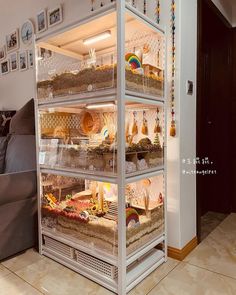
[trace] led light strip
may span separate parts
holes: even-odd
[[[100,41],[104,40],[110,37],[111,37],[111,31],[109,30],[106,31],[93,36],[87,38],[83,40],[83,43],[84,45],[88,45],[99,42]]]

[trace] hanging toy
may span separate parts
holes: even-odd
[[[132,0],[132,6],[136,8],[136,0]]]
[[[130,137],[129,130],[130,126],[129,123],[127,123],[126,128],[126,133],[125,131],[126,137],[126,141],[128,144]]]
[[[104,5],[105,4],[101,1],[100,7],[103,7]]]
[[[144,6],[143,4],[144,9],[143,12],[145,16],[147,13],[147,0],[144,0]]]
[[[147,135],[148,135],[148,123],[146,117],[146,113],[147,112],[143,111],[143,121],[142,130],[142,134]]]
[[[161,129],[159,115],[158,117],[159,111],[158,107],[157,109],[157,113],[156,122],[154,129],[154,133],[161,133]]]
[[[94,8],[95,0],[91,0],[91,11],[92,11],[96,10]]]
[[[134,119],[132,129],[132,135],[133,137],[138,134],[138,128],[136,116],[137,116],[137,112],[134,111],[133,113]]]

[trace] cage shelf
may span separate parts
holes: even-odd
[[[38,196],[39,226],[39,245],[40,253],[53,259],[120,295],[126,294],[161,264],[165,262],[167,257],[166,230],[166,204],[167,200],[166,179],[166,40],[164,31],[150,19],[122,0],[117,1],[101,8],[75,23],[36,39],[36,119],[37,135],[39,192]]]

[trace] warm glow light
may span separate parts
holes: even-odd
[[[87,109],[94,109],[108,107],[114,107],[115,104],[111,102],[109,103],[103,103],[91,104],[86,106]]]
[[[83,40],[84,45],[88,45],[104,40],[110,37],[111,37],[111,31],[109,30],[104,32],[103,32],[99,34],[93,36]]]

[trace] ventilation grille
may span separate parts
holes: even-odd
[[[60,254],[65,257],[72,259],[78,263],[80,265],[82,265],[89,269],[90,269],[99,273],[114,280],[118,277],[118,269],[117,267],[110,264],[90,255],[83,252],[79,250],[75,250],[75,249],[62,243],[51,238],[50,237],[44,236],[44,244],[46,248]]]
[[[77,262],[81,264],[86,266],[86,267],[98,272],[112,279],[116,279],[118,276],[118,268],[110,264],[92,256],[85,253],[81,251],[77,251],[76,249],[75,254],[76,252],[76,258]]]
[[[71,247],[66,245],[51,238],[46,236],[44,236],[44,239],[45,245],[47,248],[52,250],[63,255],[64,256],[68,258],[73,259],[75,258],[75,250]]]

